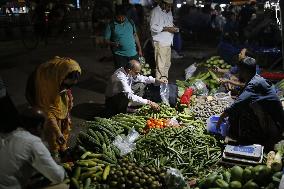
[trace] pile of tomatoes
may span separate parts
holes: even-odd
[[[150,118],[147,120],[146,129],[151,129],[155,128],[160,129],[167,127],[167,124],[168,120],[164,119],[158,119]]]

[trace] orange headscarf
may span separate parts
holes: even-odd
[[[60,87],[63,81],[69,73],[77,71],[81,74],[81,69],[79,65],[76,61],[69,58],[62,58],[57,56],[52,59],[44,63],[39,66],[36,72],[35,79],[36,99],[36,105],[40,107],[44,111],[47,113],[48,117],[54,117],[60,119],[66,119],[68,112],[68,102],[67,93],[60,93]]]

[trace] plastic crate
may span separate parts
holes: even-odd
[[[220,116],[218,115],[214,115],[210,117],[209,117],[206,122],[207,122],[207,130],[209,133],[220,134],[225,137],[227,135],[228,129],[228,124],[225,122],[222,123],[220,127],[220,128],[219,132],[216,127],[216,125],[218,121]]]

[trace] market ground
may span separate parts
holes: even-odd
[[[36,66],[45,61],[55,56],[65,56],[70,57],[78,61],[82,69],[82,75],[78,84],[78,85],[73,88],[74,102],[74,107],[72,112],[73,124],[73,130],[70,141],[74,142],[74,138],[78,132],[83,128],[84,121],[90,119],[95,116],[98,116],[103,109],[104,99],[104,93],[107,81],[113,70],[113,65],[111,60],[99,61],[102,57],[110,57],[111,53],[108,49],[95,48],[92,43],[90,31],[82,31],[77,33],[77,40],[72,44],[65,45],[61,40],[55,39],[50,39],[48,45],[41,44],[34,50],[27,50],[23,45],[21,40],[12,40],[0,41],[0,77],[2,77],[7,85],[8,91],[18,109],[21,110],[28,105],[24,95],[27,78]],[[215,49],[205,44],[200,48],[193,48],[189,41],[184,50],[185,57],[182,59],[173,59],[170,71],[170,81],[173,82],[177,79],[184,79],[184,69],[194,62],[198,62],[198,58],[207,57],[215,53]]]

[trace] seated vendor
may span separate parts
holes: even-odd
[[[135,94],[132,89],[132,84],[135,82],[139,82],[148,84],[152,83],[156,83],[160,84],[163,83],[167,83],[167,80],[159,80],[152,77],[148,77],[140,75],[141,70],[141,66],[139,62],[135,60],[131,60],[127,65],[116,70],[109,81],[106,91],[106,108],[109,114],[109,116],[121,113],[126,113],[129,102],[135,103],[141,105],[148,104],[154,109],[158,110],[159,106],[158,104],[149,100],[143,98]]]
[[[246,56],[239,65],[239,79],[246,84],[241,94],[234,103],[221,114],[217,124],[217,129],[219,129],[222,122],[228,117],[229,127],[228,137],[237,140],[238,143],[243,144],[263,144],[267,149],[271,149],[275,143],[282,139],[282,134],[284,126],[284,113],[283,108],[277,95],[274,86],[259,75],[255,73],[256,65],[255,59]]]

